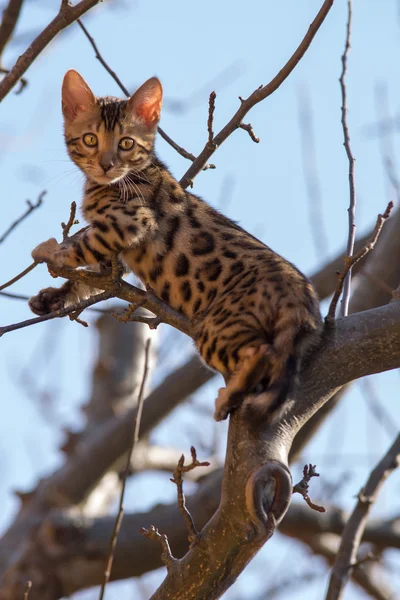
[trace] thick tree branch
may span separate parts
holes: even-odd
[[[203,149],[197,158],[185,173],[180,182],[184,188],[188,187],[193,180],[204,167],[209,159],[215,151],[236,129],[240,128],[244,118],[251,108],[275,92],[291,73],[297,65],[309,47],[314,37],[325,19],[333,4],[334,0],[325,0],[321,8],[308,30],[301,43],[288,61],[275,77],[266,85],[262,85],[257,89],[245,100],[241,99],[241,105],[234,115],[221,131],[213,138],[212,143],[208,141]]]
[[[49,24],[37,37],[22,55],[18,59],[14,66],[0,83],[0,100],[1,102],[38,56],[57,34],[75,21],[99,2],[99,0],[82,0],[73,7],[67,2],[62,1],[58,14]]]

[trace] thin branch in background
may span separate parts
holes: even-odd
[[[236,61],[226,67],[222,68],[220,72],[204,83],[198,88],[185,97],[181,96],[177,97],[165,96],[163,100],[163,109],[175,114],[183,115],[188,113],[197,106],[203,104],[204,96],[208,95],[208,90],[218,86],[219,90],[226,88],[231,83],[237,79],[243,70],[241,63]]]
[[[9,0],[7,5],[3,12],[0,27],[0,63],[1,63],[4,50],[6,46],[10,40],[13,34],[18,21],[23,3],[24,0]]]
[[[0,238],[0,244],[3,243],[6,238],[24,219],[36,209],[40,207],[43,201],[44,196],[47,193],[44,189],[39,195],[37,200],[34,204],[29,200],[26,201],[28,206],[27,210],[16,220],[13,222]]]
[[[192,516],[186,506],[186,499],[183,490],[183,474],[198,467],[205,466],[205,467],[210,465],[208,461],[198,462],[195,448],[192,446],[190,450],[191,451],[192,463],[186,466],[184,464],[185,458],[183,453],[179,460],[176,468],[171,479],[172,482],[176,484],[177,488],[178,507],[184,518],[188,531],[188,539],[191,547],[198,540],[199,534],[196,529]]]
[[[348,159],[349,165],[349,180],[350,202],[348,210],[349,228],[347,247],[347,260],[353,256],[356,227],[355,222],[356,196],[355,181],[355,160],[351,150],[349,130],[348,128],[347,117],[348,110],[347,105],[347,90],[346,86],[347,64],[347,60],[351,45],[352,9],[352,0],[348,0],[348,17],[346,31],[345,49],[341,59],[342,61],[342,72],[339,80],[341,91],[342,101],[341,114],[342,112],[341,120],[344,138],[344,145]],[[344,282],[343,289],[343,294],[340,311],[340,316],[347,316],[351,289],[351,267],[347,271]]]
[[[23,600],[28,600],[30,591],[32,587],[32,581],[28,581],[26,585],[25,591],[24,594]]]
[[[301,154],[303,174],[307,193],[308,203],[308,213],[312,238],[314,243],[315,255],[319,260],[326,259],[328,247],[328,238],[324,222],[322,206],[322,193],[317,160],[317,154],[315,132],[311,98],[309,92],[309,88],[304,85],[298,89],[297,97],[298,113],[298,119],[301,147]]]
[[[328,312],[327,319],[335,319],[336,307],[342,291],[344,281],[348,273],[352,268],[356,264],[372,250],[373,250],[377,242],[383,226],[386,221],[389,217],[392,209],[394,205],[393,202],[389,202],[384,213],[378,215],[377,221],[371,237],[369,241],[359,252],[345,260],[345,268],[342,274],[338,273],[338,284],[333,296]]]
[[[137,407],[137,411],[133,430],[133,434],[131,444],[128,452],[126,465],[122,480],[122,484],[119,503],[119,508],[115,524],[110,543],[110,549],[106,567],[104,574],[104,579],[100,591],[99,600],[103,600],[107,583],[108,583],[111,575],[112,567],[119,533],[122,522],[124,511],[123,505],[127,479],[130,472],[133,451],[139,440],[139,431],[142,414],[144,397],[144,390],[147,378],[149,359],[149,352],[151,340],[147,339],[145,346],[145,351],[144,369],[138,396]]]
[[[1,102],[20,79],[38,56],[54,38],[61,31],[67,27],[89,10],[98,4],[99,0],[82,0],[73,6],[66,2],[62,2],[58,13],[52,21],[47,25],[18,59],[13,67],[0,83],[0,100]]]
[[[314,37],[324,21],[332,6],[334,0],[325,0],[322,5],[316,17],[309,27],[303,39],[293,54],[284,66],[270,82],[266,86],[262,85],[252,92],[247,99],[241,99],[241,103],[239,108],[230,120],[214,138],[214,148],[207,143],[196,159],[183,176],[180,181],[183,188],[189,187],[188,186],[205,166],[212,155],[233,132],[239,128],[245,116],[253,106],[265,99],[276,91],[293,71],[309,47]]]
[[[367,406],[374,417],[390,436],[395,436],[399,429],[392,417],[384,408],[370,379],[368,378],[363,378],[358,382],[363,389],[363,395]]]
[[[376,84],[374,91],[375,101],[375,106],[376,110],[380,145],[383,167],[388,180],[395,192],[397,201],[400,201],[400,181],[395,166],[395,154],[393,144],[393,128],[386,129],[383,123],[385,121],[390,122],[391,118],[388,95],[388,85],[382,84]]]
[[[20,273],[4,284],[3,283],[0,287],[0,292],[13,284],[22,278],[26,275],[36,267],[38,263],[34,262],[32,264],[25,269]]]
[[[52,312],[45,315],[23,321],[6,326],[0,327],[0,337],[6,333],[27,327],[32,325],[50,320],[67,316],[77,311],[81,311],[99,302],[110,299],[114,295],[111,293],[106,291],[89,298],[90,299],[83,300],[76,304]]]
[[[310,508],[318,512],[326,512],[325,508],[316,504],[312,502],[308,494],[309,490],[309,483],[312,477],[319,477],[319,473],[316,472],[316,465],[309,464],[304,466],[303,472],[303,476],[302,480],[293,486],[293,493],[299,493],[304,499]]]
[[[102,56],[93,37],[90,34],[85,26],[80,19],[76,20],[90,43],[95,52],[95,56],[121,89],[124,94],[128,97],[131,95],[118,76],[111,68]],[[158,127],[158,131],[163,139],[177,151],[180,155],[189,160],[194,161],[196,157],[177,144],[171,137],[167,135],[161,127]],[[211,168],[215,168],[215,165],[204,165],[204,170]]]
[[[349,577],[350,577],[354,566],[357,562],[357,552],[366,526],[370,511],[376,500],[381,487],[390,474],[400,465],[400,435],[398,435],[388,451],[371,473],[365,486],[360,492],[358,496],[358,500],[353,512],[347,522],[343,532],[340,545],[330,579],[326,600],[337,600],[342,598],[345,586]]]

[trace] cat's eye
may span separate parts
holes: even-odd
[[[83,141],[86,146],[90,147],[94,147],[98,145],[98,140],[96,135],[91,133],[88,133],[83,136]]]
[[[123,150],[131,150],[133,147],[135,143],[133,139],[129,137],[123,137],[119,142],[119,148]]]

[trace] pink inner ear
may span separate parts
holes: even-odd
[[[156,100],[152,102],[144,102],[137,107],[136,112],[138,116],[142,118],[145,122],[147,126],[153,125],[158,121],[160,117],[161,106],[159,100]]]

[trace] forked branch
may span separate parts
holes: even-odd
[[[354,255],[345,259],[345,267],[343,273],[338,273],[338,283],[329,308],[327,319],[334,319],[336,311],[337,304],[343,289],[343,285],[347,275],[351,269],[371,251],[374,249],[384,224],[389,217],[394,205],[394,203],[390,200],[384,213],[378,215],[376,224],[369,241]]]

